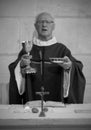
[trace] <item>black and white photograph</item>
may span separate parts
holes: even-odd
[[[64,130],[91,130],[91,0],[0,0],[0,130]]]

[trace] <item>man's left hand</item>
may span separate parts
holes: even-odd
[[[60,62],[59,60],[58,65],[59,65],[66,70],[70,69],[72,66],[72,62],[69,58],[69,57],[66,56],[62,58],[63,62]]]

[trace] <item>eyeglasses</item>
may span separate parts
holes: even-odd
[[[50,24],[55,22],[53,21],[41,20],[43,21],[38,21],[35,23],[40,24],[44,24],[42,23]]]

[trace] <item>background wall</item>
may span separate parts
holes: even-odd
[[[21,41],[24,40],[31,40],[33,34],[34,28],[33,23],[34,25],[34,19],[37,14],[43,11],[45,11],[49,12],[55,17],[56,21],[56,28],[54,33],[56,36],[58,41],[63,43],[71,49],[73,55],[84,63],[84,67],[83,71],[87,81],[86,86],[84,102],[86,103],[90,102],[91,103],[91,67],[91,20],[91,0],[0,0],[0,103],[8,103],[8,97],[7,92],[8,88],[9,76],[8,65],[16,59],[17,55],[21,48]]]

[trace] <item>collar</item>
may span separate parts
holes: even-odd
[[[51,39],[47,41],[41,41],[41,40],[36,38],[35,36],[33,39],[33,44],[39,46],[49,46],[54,44],[58,42],[57,41],[55,37],[54,37]]]

